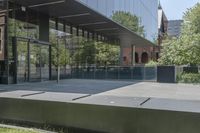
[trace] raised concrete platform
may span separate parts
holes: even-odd
[[[13,86],[6,86],[4,87],[7,91],[0,92],[0,119],[14,120],[45,124],[56,125],[68,127],[72,127],[92,130],[101,132],[112,133],[199,133],[200,129],[200,102],[198,97],[199,95],[199,85],[169,84],[147,83],[135,83],[119,81],[106,81],[84,80],[67,80],[60,83],[62,84],[55,84],[54,82],[50,82],[35,84],[28,84]],[[82,87],[87,89],[80,91],[86,93],[79,93],[76,91]],[[54,87],[59,87],[59,92],[52,88]],[[70,93],[74,90],[69,88],[74,88],[76,93]],[[71,85],[66,86],[70,81]],[[96,87],[98,91],[94,91]],[[165,95],[161,94],[165,91]],[[74,86],[71,84],[75,82]]]
[[[173,84],[150,82],[139,82],[141,83],[137,83],[130,85],[129,85],[112,90],[100,93],[99,95],[110,95],[114,96],[131,97],[143,97],[162,98],[168,99],[187,100],[200,100],[200,83],[199,85],[187,84]]]

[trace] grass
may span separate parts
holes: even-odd
[[[0,133],[40,133],[38,132],[37,132],[33,130],[22,130],[18,129],[4,128],[0,128]]]

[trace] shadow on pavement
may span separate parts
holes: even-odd
[[[0,88],[0,92],[20,90],[33,91],[39,91],[52,92],[71,93],[91,94],[96,94],[112,90],[127,86],[138,83],[139,82],[131,81],[120,81],[102,80],[86,80],[74,79],[70,79],[68,80],[61,80],[57,85],[56,81],[51,81],[32,83],[28,83],[13,85],[1,85]]]

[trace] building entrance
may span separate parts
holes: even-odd
[[[49,64],[49,58],[50,60],[49,52],[49,48],[50,44],[46,42],[38,41],[40,40],[35,40],[27,38],[15,37],[17,38],[13,38],[15,46],[15,68],[16,72],[15,77],[15,81],[16,83],[31,82],[35,82],[49,80],[50,69]]]

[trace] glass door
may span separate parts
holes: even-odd
[[[27,82],[28,80],[28,42],[20,41],[18,41],[17,44],[17,82],[20,83]]]
[[[41,80],[44,81],[49,80],[49,46],[47,45],[41,45],[41,56],[40,60],[41,74]]]
[[[38,82],[46,80],[49,80],[49,73],[50,69],[49,64],[49,45],[45,43],[34,40],[23,38],[17,38],[16,40],[16,44],[17,48],[16,55],[17,59],[16,60],[16,81],[17,83],[30,82]]]
[[[29,75],[30,73],[29,81],[34,82],[42,81],[41,80],[41,52],[40,45],[38,44],[31,43],[29,44],[30,46],[30,64],[29,66],[30,70]]]

